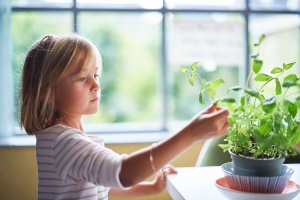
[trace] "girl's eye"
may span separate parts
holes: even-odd
[[[96,74],[95,76],[94,74],[94,78],[97,79],[99,78],[99,75]]]
[[[79,81],[84,82],[86,79],[87,78],[80,78]]]

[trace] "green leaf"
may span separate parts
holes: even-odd
[[[257,54],[253,54],[249,57],[253,58],[257,58],[259,56],[258,52]]]
[[[293,81],[289,80],[288,80],[284,82],[283,81],[282,87],[288,87],[295,86],[297,83]]]
[[[258,43],[254,43],[254,46],[259,46],[259,44]]]
[[[280,114],[276,113],[275,113],[273,117],[273,123],[275,135],[276,133],[277,135],[280,129],[283,124],[282,123],[282,116]]]
[[[227,90],[239,91],[243,89],[241,86],[234,86],[232,87],[231,87]]]
[[[260,123],[258,126],[258,130],[265,136],[269,134],[272,130],[273,126],[272,127],[273,122],[272,118],[264,118],[266,119],[262,119],[261,118]]]
[[[234,98],[226,97],[224,98],[222,98],[221,101],[227,103],[235,103],[235,99]]]
[[[248,94],[253,97],[259,98],[259,93],[257,91],[250,89],[244,89],[244,91]]]
[[[289,112],[288,109],[288,101],[283,101],[282,104],[282,110],[284,113],[288,113]]]
[[[263,62],[261,60],[255,59],[254,58],[252,68],[253,70],[256,74],[261,70]]]
[[[282,92],[282,90],[280,82],[277,77],[275,80],[276,85],[275,92],[276,90],[276,95],[280,95]]]
[[[206,88],[206,91],[208,95],[212,98],[214,97],[216,93],[214,89],[210,88]]]
[[[264,140],[264,137],[263,136],[258,129],[251,129],[251,133],[257,143],[259,143]]]
[[[218,146],[222,148],[224,153],[228,151],[231,147],[231,145],[229,144],[218,144]]]
[[[206,103],[203,101],[203,96],[201,91],[199,94],[199,103],[203,105],[204,104]]]
[[[300,139],[300,128],[299,126],[297,131],[298,132],[296,132],[294,137],[292,138],[291,143],[292,145],[296,145],[295,144],[299,143]]]
[[[290,74],[284,78],[283,82],[285,81],[289,81],[288,80],[296,82],[298,79],[296,74]]]
[[[277,98],[276,96],[272,96],[266,99],[265,100],[265,101],[262,106],[262,109],[267,113],[272,113],[273,111],[276,107],[276,102]]]
[[[236,121],[232,116],[229,116],[228,119],[229,124],[232,126],[234,126]]]
[[[184,68],[180,68],[179,71],[183,73],[187,73],[188,71],[188,70]]]
[[[296,117],[298,110],[298,109],[297,105],[296,105],[291,102],[290,102],[289,106],[289,110],[290,114],[294,117]]]
[[[195,71],[196,71],[198,62],[194,62],[191,66],[192,70]]]
[[[259,99],[262,103],[263,101],[264,103],[265,99],[264,95],[259,94]]]
[[[276,67],[272,69],[271,73],[274,74],[282,73],[283,71],[284,70],[278,67]]]
[[[265,37],[264,33],[262,36],[261,34],[261,37],[259,39],[259,44],[261,44]]]
[[[272,79],[272,76],[267,75],[267,74],[260,73],[258,74],[257,75],[254,79],[255,81],[262,82],[268,81]]]
[[[283,62],[283,68],[286,70],[290,69],[295,63],[294,61],[293,63],[285,64]]]
[[[288,100],[284,100],[285,104],[286,102],[288,106],[288,110],[290,114],[294,117],[296,116],[298,110],[297,105],[294,104]]]
[[[285,118],[285,123],[286,121],[287,125],[286,127],[288,128],[287,131],[289,132],[286,132],[290,135],[291,135],[290,131],[294,132],[295,124],[293,120],[293,116],[290,114],[288,114]]]
[[[193,87],[194,85],[194,75],[196,74],[192,73],[188,80],[189,80],[189,82]]]
[[[293,103],[296,105],[300,110],[300,101],[297,101]]]
[[[272,96],[265,99],[266,104],[272,104],[276,102],[277,98],[276,96]]]
[[[240,100],[240,103],[243,107],[245,105],[246,101],[246,97],[244,96],[242,96]]]
[[[233,103],[229,103],[226,105],[228,109],[230,112],[235,112],[233,111],[237,108],[236,107]]]
[[[210,88],[214,89],[218,87],[222,84],[226,82],[223,81],[223,79],[220,79],[216,80],[209,82],[209,87],[212,87]]]
[[[300,96],[299,96],[294,100],[299,101],[300,101]]]

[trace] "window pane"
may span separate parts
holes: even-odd
[[[250,8],[254,10],[258,9],[259,10],[299,10],[300,8],[300,1],[298,0],[250,0],[249,3]]]
[[[44,35],[49,33],[56,34],[64,33],[68,32],[72,32],[72,26],[73,20],[72,13],[60,12],[49,12],[45,13],[39,12],[13,12],[11,18],[11,24],[13,47],[13,61],[14,83],[14,92],[15,106],[17,100],[18,90],[18,86],[23,63],[28,49],[32,44],[35,41]],[[17,122],[17,120],[14,121]]]
[[[12,0],[12,6],[19,7],[72,7],[73,5],[73,0]]]
[[[161,126],[161,102],[159,93],[160,89],[160,78],[161,60],[160,56],[161,50],[161,14],[157,13],[97,13],[81,12],[79,14],[78,27],[79,33],[95,41],[99,46],[100,51],[103,57],[104,68],[100,80],[102,97],[101,95],[100,108],[96,115],[86,116],[85,124],[114,123],[113,128],[118,128],[117,123],[127,123],[127,127],[122,127],[122,131],[131,130],[136,130],[155,129]],[[136,123],[143,123],[143,125],[138,127]],[[99,128],[103,128],[102,124]]]
[[[265,34],[266,36],[259,50],[260,58],[263,62],[263,66],[261,72],[262,73],[270,74],[271,70],[276,67],[282,68],[284,62],[286,64],[296,62],[294,66],[283,74],[279,79],[281,82],[287,74],[294,73],[298,76],[300,75],[300,65],[299,67],[300,59],[300,52],[299,47],[300,41],[299,34],[300,34],[299,30],[300,22],[299,15],[288,15],[282,14],[278,15],[270,14],[254,14],[249,17],[250,39],[250,44],[256,43],[261,35],[261,34]],[[266,97],[273,95],[276,92],[272,90],[267,86],[265,90]],[[258,89],[263,85],[258,82],[252,82],[253,87]],[[257,53],[258,48],[251,45],[251,50],[252,54]]]
[[[179,72],[180,67],[190,68],[191,63],[198,62],[198,66],[197,71],[203,79],[209,81],[222,79],[226,82],[217,89],[220,97],[226,96],[228,87],[239,85],[239,82],[243,82],[243,69],[245,65],[245,47],[244,28],[245,24],[242,16],[238,14],[222,14],[218,13],[204,14],[177,14],[169,13],[167,18],[168,32],[167,36],[168,40],[168,61],[169,67],[172,71],[170,79],[171,80],[170,109],[169,117],[173,120],[187,120],[209,104],[210,100],[206,94],[203,99],[208,103],[202,107],[198,101],[198,96],[200,89],[200,85],[196,76],[194,88],[188,83],[189,74],[184,74]]]
[[[233,9],[244,9],[245,7],[245,0],[165,0],[166,2],[167,7],[171,9],[226,9],[224,10]]]
[[[121,0],[77,0],[77,3],[78,7],[90,7],[95,8],[93,7],[104,8],[117,8],[115,9],[122,8],[137,8],[154,9],[158,9],[162,7],[162,1],[164,0],[125,0],[127,1]]]

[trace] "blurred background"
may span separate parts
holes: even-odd
[[[219,89],[220,96],[225,96],[227,87],[244,84],[251,65],[249,55],[258,51],[253,45],[263,33],[267,36],[260,49],[260,57],[263,61],[266,72],[285,63],[297,62],[292,70],[299,75],[300,43],[299,37],[300,13],[300,0],[139,0],[0,0],[0,111],[0,137],[4,138],[25,135],[25,132],[18,127],[16,109],[20,74],[27,50],[33,42],[48,33],[57,34],[76,32],[92,40],[97,46],[103,57],[103,70],[100,80],[102,97],[98,114],[84,117],[84,127],[87,132],[96,134],[117,133],[124,139],[128,133],[139,133],[141,137],[159,133],[167,135],[177,130],[198,112],[208,106],[211,100],[205,95],[206,106],[198,103],[199,82],[193,87],[188,84],[188,74],[179,73],[179,68],[184,67],[189,68],[193,62],[198,62],[198,73],[207,80],[223,79],[225,83]],[[15,195],[7,189],[13,184],[11,175],[24,168],[30,170],[31,176],[23,177],[25,172],[18,172],[25,180],[34,179],[30,183],[33,188],[36,183],[34,147],[22,148],[14,143],[0,148],[0,156],[1,185],[7,185],[6,200]],[[193,166],[201,149],[201,143],[191,149],[184,161],[182,156],[175,161],[175,166]],[[111,148],[121,153],[133,151],[150,144],[137,142],[136,144],[112,144]],[[14,167],[18,159],[25,159],[28,155],[29,165],[16,168],[14,172],[6,174],[1,173]],[[36,194],[22,190],[27,199]],[[165,199],[169,198],[166,194],[153,199]],[[3,162],[10,163],[4,166]],[[255,83],[251,83],[255,89]]]
[[[84,122],[89,130],[97,132],[154,131],[167,131],[184,121],[188,120],[204,107],[198,104],[199,87],[192,87],[187,83],[188,76],[178,72],[180,67],[188,67],[194,62],[198,62],[198,72],[207,80],[223,78],[225,82],[223,88],[244,84],[246,76],[249,70],[249,62],[248,55],[256,51],[253,45],[263,33],[267,37],[261,48],[260,52],[268,71],[274,67],[290,62],[296,62],[297,73],[299,73],[299,0],[214,0],[210,1],[196,0],[90,0],[12,0],[10,24],[12,52],[13,98],[14,105],[16,105],[19,78],[26,51],[33,42],[48,33],[58,34],[76,32],[91,39],[98,47],[103,57],[103,73],[100,80],[102,92],[102,97],[99,111],[96,115],[86,116]],[[226,91],[220,87],[220,95],[226,95]],[[17,120],[14,114],[14,126],[17,126]],[[205,96],[206,101],[211,101]]]

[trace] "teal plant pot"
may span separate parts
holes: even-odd
[[[235,154],[229,150],[233,165],[233,170],[234,174],[238,175],[247,176],[266,176],[264,177],[279,176],[281,173],[283,164],[285,160],[285,158],[272,158],[268,159],[252,158],[248,158],[240,156],[239,156]]]

